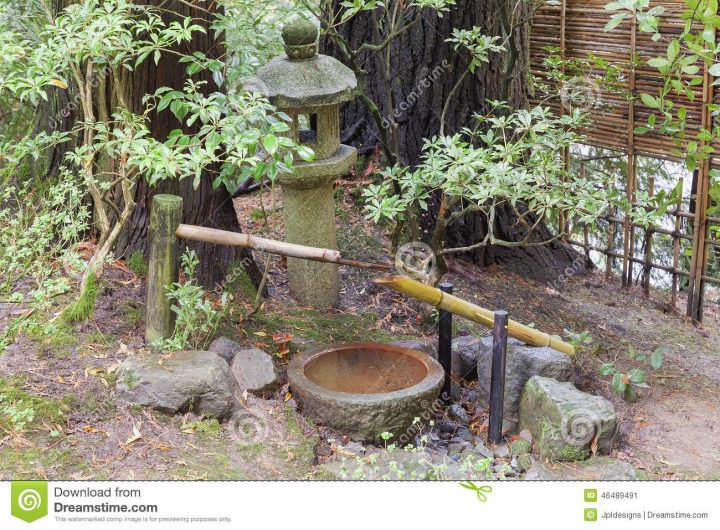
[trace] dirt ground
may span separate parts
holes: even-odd
[[[120,262],[107,270],[102,282],[103,290],[92,319],[75,328],[62,328],[49,340],[23,336],[0,358],[0,395],[12,396],[14,405],[31,403],[36,414],[20,429],[0,420],[0,478],[87,479],[235,479],[324,478],[315,466],[323,432],[294,411],[283,388],[272,401],[251,399],[244,405],[253,418],[262,418],[255,431],[239,437],[237,431],[191,415],[170,416],[133,407],[114,399],[114,370],[127,355],[143,350],[144,282]],[[623,423],[613,456],[632,463],[652,479],[720,479],[720,399],[720,320],[716,306],[710,306],[701,328],[669,310],[661,292],[646,298],[639,289],[622,289],[617,281],[598,272],[569,279],[555,291],[497,268],[481,269],[458,262],[460,272],[447,275],[458,295],[490,309],[506,309],[514,319],[555,335],[587,331],[593,340],[577,355],[577,386],[612,400]],[[407,337],[434,336],[435,330],[418,306],[398,294],[382,291],[370,280],[379,273],[355,269],[341,268],[342,300],[339,310],[322,311],[299,307],[288,295],[284,261],[273,257],[269,278],[270,297],[260,312],[249,320],[244,318],[252,305],[252,296],[238,296],[235,309],[220,330],[222,334],[275,354],[281,367],[299,349],[310,343],[319,345],[356,340],[396,340]],[[366,223],[354,203],[355,193],[348,184],[338,194],[339,247],[352,259],[387,260],[387,241],[383,230]],[[631,343],[642,354],[664,345],[670,349],[660,370],[649,370],[648,387],[636,403],[627,403],[611,391],[610,378],[597,374],[602,363],[614,361],[623,372],[638,365],[625,355]],[[258,216],[259,202],[257,195],[237,201],[236,208],[245,231],[282,238],[282,219],[277,209],[269,232]],[[457,320],[459,331],[487,334],[486,330]],[[0,326],[16,308],[0,305]],[[289,354],[281,345],[292,335]]]

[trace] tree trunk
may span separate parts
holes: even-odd
[[[143,179],[140,183],[135,193],[136,209],[116,248],[116,255],[129,255],[138,250],[145,251],[149,218],[148,208],[153,195],[159,193],[173,193],[181,196],[184,201],[184,212],[183,223],[241,232],[231,196],[223,186],[213,191],[211,184],[212,176],[204,175],[197,190],[193,189],[191,180],[162,182],[152,190]],[[188,242],[187,246],[197,251],[200,261],[196,273],[200,283],[207,287],[211,287],[222,281],[229,269],[235,264],[243,263],[254,284],[258,285],[262,276],[249,251],[232,247],[192,242]],[[142,98],[147,94],[153,94],[158,88],[166,86],[182,91],[186,80],[185,65],[178,63],[175,56],[164,54],[157,66],[152,60],[147,61],[136,70],[129,80],[129,100],[134,112],[143,112]],[[183,44],[181,50],[186,55],[200,50],[210,56],[222,56],[224,51],[224,40],[215,38],[214,32],[209,27],[213,16],[204,10],[214,11],[220,8],[215,1],[203,3],[201,10],[181,1],[145,0],[146,4],[162,6],[165,10],[177,13],[181,16],[193,16],[195,24],[201,24],[208,28],[206,34],[195,33],[192,42]],[[169,110],[151,113],[151,132],[157,140],[164,140],[171,131],[183,126]],[[193,75],[195,81],[206,81],[208,93],[218,89],[208,72]],[[167,23],[174,19],[176,15],[163,15]]]
[[[442,18],[427,12],[419,23],[397,39],[392,46],[392,94],[398,131],[398,157],[401,163],[412,166],[418,162],[424,140],[440,133],[440,115],[458,79],[467,70],[468,54],[464,50],[458,51],[444,41],[450,37],[454,28],[467,29],[478,26],[488,35],[503,35],[501,14],[502,8],[512,9],[514,3],[509,0],[459,0]],[[445,134],[452,134],[471,124],[473,114],[488,112],[487,100],[504,99],[514,108],[527,107],[527,80],[529,60],[529,27],[526,23],[518,29],[511,40],[516,52],[511,78],[505,76],[510,57],[492,53],[490,62],[477,68],[475,74],[468,76],[450,100],[445,123]],[[478,250],[465,256],[479,264],[502,263],[518,273],[545,281],[553,279],[575,259],[577,253],[566,245],[556,242],[542,247],[512,248],[490,247]],[[342,108],[343,141],[354,144],[362,154],[371,152],[379,143],[378,130],[366,106],[358,99]],[[468,214],[449,229],[446,235],[447,247],[469,246],[485,238],[485,218],[479,214]],[[386,89],[377,59],[368,54],[362,62],[369,73],[362,88],[387,117]],[[340,29],[354,50],[367,41],[373,41],[371,15],[365,14],[356,17]],[[496,235],[511,236],[520,234],[511,211],[498,212]],[[325,51],[343,60],[330,43],[325,43]],[[434,219],[424,219],[425,231],[434,224]],[[548,227],[542,227],[541,236],[550,233]],[[509,78],[507,87],[502,83]]]
[[[146,251],[150,200],[155,193],[171,193],[179,195],[184,199],[184,223],[241,232],[230,195],[223,187],[213,190],[210,175],[204,175],[199,188],[195,191],[190,180],[164,182],[151,190],[144,179],[139,183],[135,195],[136,208],[131,219],[119,239],[115,249],[115,257],[128,256],[137,250]],[[178,63],[176,56],[165,53],[156,67],[151,57],[124,80],[126,94],[124,98],[134,113],[144,113],[143,97],[164,86],[182,90],[186,80],[185,65]],[[231,266],[242,263],[253,282],[258,286],[262,275],[248,250],[191,242],[189,246],[197,251],[200,261],[196,274],[200,282],[207,287],[212,287],[221,281]],[[53,97],[37,111],[36,130],[69,130],[80,113],[73,88],[67,91],[53,90]],[[207,12],[220,9],[215,0],[203,3],[199,8],[178,0],[144,0],[145,4],[159,7],[168,12],[163,17],[167,24],[181,16],[192,16],[195,23],[209,28],[213,15]],[[185,43],[179,50],[187,55],[200,50],[209,55],[222,56],[224,49],[224,39],[216,39],[212,31],[205,34],[196,33],[191,43]],[[161,141],[167,138],[168,132],[184,126],[167,110],[159,113],[152,112],[150,128],[154,137]],[[96,110],[99,117],[112,114],[118,103],[118,95],[113,92],[113,82],[99,82],[98,89],[104,93],[97,100],[106,103],[105,108]],[[55,176],[69,145],[61,145],[50,154],[48,162],[48,173]],[[208,73],[195,74],[194,79],[208,82],[207,88],[210,92],[217,88]],[[69,4],[69,0],[53,0],[52,8],[57,14]]]

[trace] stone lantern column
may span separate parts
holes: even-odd
[[[295,141],[314,149],[316,157],[311,163],[296,159],[293,173],[279,175],[278,180],[282,187],[286,241],[307,246],[337,249],[333,182],[338,178],[348,173],[358,157],[354,148],[340,144],[339,104],[352,99],[357,81],[352,71],[334,58],[318,54],[318,29],[306,19],[301,18],[287,24],[282,30],[286,55],[274,59],[245,82],[246,88],[256,91],[267,97],[272,104],[292,118],[290,135]],[[302,304],[315,307],[334,307],[339,302],[339,275],[337,265],[289,258],[288,269],[291,294]]]

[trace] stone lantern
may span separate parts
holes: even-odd
[[[282,31],[286,55],[274,59],[245,81],[245,88],[262,94],[279,110],[290,116],[292,120],[289,135],[295,141],[313,149],[316,155],[312,163],[296,159],[293,174],[279,174],[278,180],[282,187],[285,229],[287,242],[309,246],[337,249],[333,182],[350,171],[357,158],[356,148],[340,144],[340,128],[339,107],[341,103],[351,100],[358,81],[352,71],[334,58],[318,54],[318,28],[306,19],[297,19],[288,23]],[[316,307],[331,307],[337,305],[339,297],[339,278],[337,265],[289,258],[288,267],[291,294],[303,304]]]

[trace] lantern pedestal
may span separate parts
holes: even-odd
[[[308,163],[296,163],[294,174],[280,175],[279,180],[282,187],[286,242],[321,248],[337,249],[334,190],[333,183],[339,175],[346,174],[355,163],[358,152],[352,147],[341,145],[336,154],[329,158]],[[315,307],[336,307],[339,300],[339,274],[337,265],[292,258],[288,258],[289,281],[291,294],[303,305]]]

